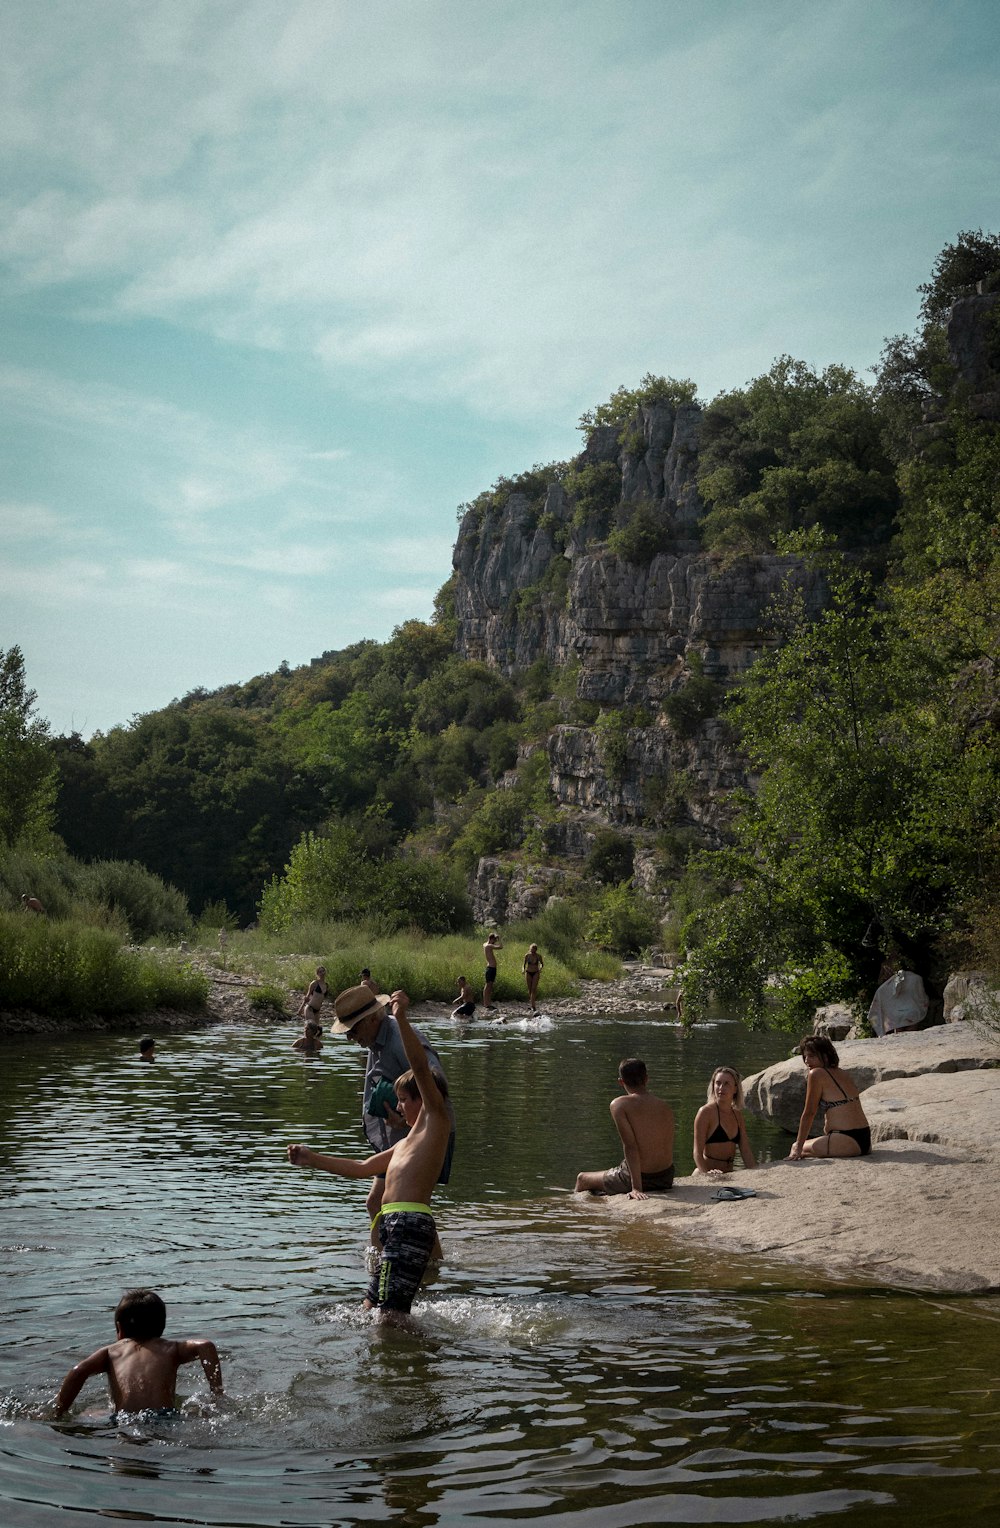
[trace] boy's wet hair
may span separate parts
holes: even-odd
[[[322,1034],[323,1030],[322,1024],[315,1020],[307,1020],[305,1026],[305,1033]]]
[[[124,1336],[139,1340],[156,1338],[162,1335],[166,1320],[166,1307],[160,1296],[150,1289],[133,1289],[124,1294],[115,1310],[115,1324]]]
[[[620,1061],[618,1072],[620,1080],[628,1087],[637,1087],[648,1081],[648,1074],[645,1062],[637,1058],[631,1058]]]
[[[397,1078],[393,1086],[398,1098],[401,1088],[411,1100],[415,1101],[421,1097],[419,1088],[412,1070],[408,1070]],[[432,1068],[431,1073],[441,1095],[446,1098],[450,1095],[446,1080],[441,1072]]]
[[[139,1040],[139,1052],[142,1053],[154,1048],[156,1042],[154,1037],[150,1036],[145,1036]]]

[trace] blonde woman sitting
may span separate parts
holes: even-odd
[[[743,1116],[744,1100],[740,1073],[732,1067],[722,1066],[714,1070],[707,1089],[707,1102],[697,1113],[694,1125],[694,1158],[698,1172],[717,1177],[733,1171],[737,1149],[746,1168],[755,1168],[756,1162],[749,1141]]]

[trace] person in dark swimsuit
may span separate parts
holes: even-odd
[[[733,1068],[725,1066],[716,1069],[709,1082],[706,1103],[696,1114],[694,1129],[694,1159],[698,1171],[713,1176],[733,1171],[737,1149],[746,1168],[755,1168],[756,1162],[747,1134],[743,1114],[744,1104],[741,1075]]]
[[[536,1001],[539,978],[544,964],[536,943],[532,943],[524,957],[522,970],[525,976],[531,1012],[536,1012]]]
[[[458,998],[451,1014],[452,1020],[473,1018],[476,1007],[476,1002],[471,988],[465,977],[460,975],[457,980],[458,988]]]
[[[497,932],[491,932],[483,946],[485,965],[484,976],[483,1007],[489,1010],[493,1008],[493,996],[494,986],[497,976],[496,952],[503,948]]]
[[[831,1041],[826,1036],[807,1036],[798,1047],[808,1071],[806,1097],[799,1124],[798,1134],[789,1154],[792,1160],[808,1157],[853,1157],[868,1155],[871,1149],[871,1130],[861,1105],[858,1089],[850,1075],[839,1068],[839,1056]],[[822,1115],[824,1126],[823,1134],[810,1139],[809,1132],[817,1111]]]

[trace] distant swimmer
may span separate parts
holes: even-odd
[[[296,1051],[308,1054],[318,1054],[322,1049],[322,1042],[323,1028],[315,1019],[307,1018],[304,1023],[303,1033],[293,1043],[291,1048]]]
[[[106,1374],[114,1413],[153,1411],[163,1415],[176,1415],[176,1382],[178,1367],[199,1360],[213,1395],[223,1396],[223,1379],[216,1345],[207,1339],[167,1340],[162,1337],[166,1319],[166,1308],[160,1296],[148,1288],[126,1291],[114,1313],[117,1341],[96,1351],[69,1371],[63,1381],[54,1403],[59,1415],[67,1410],[90,1377]]]
[[[451,1015],[451,1019],[469,1019],[473,1017],[477,1006],[473,992],[465,976],[461,975],[457,978],[458,996]]]
[[[666,1102],[649,1092],[647,1067],[642,1060],[634,1058],[620,1062],[618,1080],[626,1095],[612,1100],[610,1110],[626,1155],[619,1167],[605,1171],[581,1172],[576,1179],[575,1191],[610,1195],[627,1194],[634,1199],[644,1199],[649,1191],[665,1191],[672,1187],[674,1176],[673,1153],[675,1124],[673,1110]]]

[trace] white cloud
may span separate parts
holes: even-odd
[[[0,502],[0,541],[14,543],[38,541],[47,542],[56,538],[63,540],[93,539],[95,532],[77,524],[69,517],[41,503]]]
[[[884,198],[907,194],[893,161],[916,173],[952,146],[975,89],[928,104],[901,89],[891,64],[921,34],[914,18],[845,0],[818,10],[776,0],[764,7],[575,3],[490,8],[385,1],[370,13],[330,0],[105,5],[100,26],[88,8],[53,3],[45,30],[34,26],[34,6],[13,3],[8,143],[15,145],[1,248],[29,284],[101,278],[110,309],[195,325],[229,341],[311,351],[336,373],[380,394],[458,399],[474,410],[524,415],[568,396],[601,357],[629,369],[654,334],[659,352],[679,354],[688,370],[714,327],[717,293],[731,290],[735,321],[760,324],[754,290],[775,284],[773,263],[784,245],[790,263],[835,258],[837,214],[871,198],[874,174]],[[733,227],[744,229],[742,259],[734,268],[728,247]],[[52,61],[68,55],[78,67],[60,74]]]

